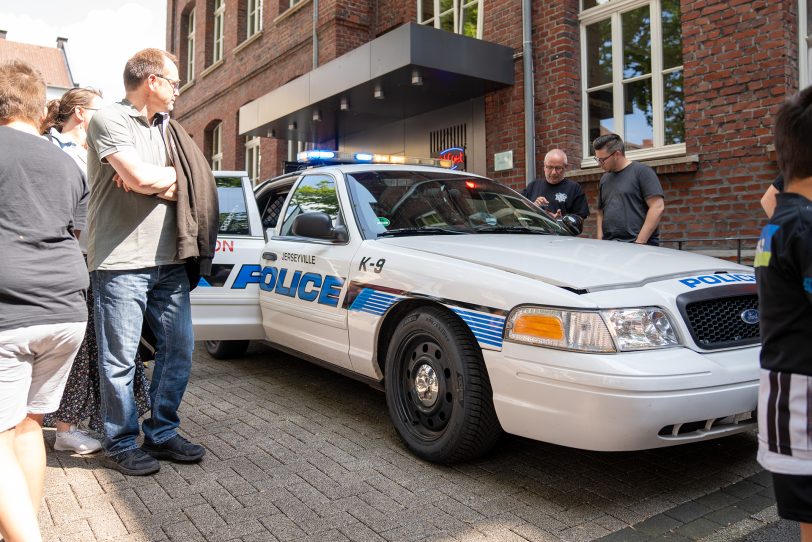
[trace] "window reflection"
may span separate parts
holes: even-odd
[[[611,21],[607,19],[586,27],[586,49],[587,75],[588,87],[593,87],[604,84],[611,83],[612,79],[612,52],[611,29]]]
[[[219,206],[219,229],[218,233],[222,234],[237,235],[249,235],[249,226],[243,188],[242,187],[242,179],[238,177],[216,178]]]
[[[595,91],[588,93],[588,118],[589,141],[593,140],[599,136],[615,132],[613,109],[613,93],[611,88]]]
[[[639,148],[648,148],[653,146],[653,116],[651,79],[647,78],[624,84],[624,119],[625,141],[627,151]]]
[[[668,69],[682,65],[683,61],[682,54],[681,13],[679,0],[663,0],[661,8],[662,12],[663,69]]]
[[[684,128],[684,105],[683,72],[680,70],[664,75],[664,102],[665,144],[669,144],[684,143],[685,139]]]
[[[623,56],[623,77],[627,79],[651,73],[651,46],[650,13],[648,5],[622,14]]]

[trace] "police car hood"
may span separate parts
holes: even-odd
[[[452,258],[565,287],[580,290],[608,289],[633,286],[659,279],[706,273],[731,272],[752,272],[751,268],[710,257],[685,251],[610,241],[548,235],[496,234],[474,234],[470,235],[417,236],[411,237],[382,238],[376,242],[435,255],[442,258]]]

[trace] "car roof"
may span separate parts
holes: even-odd
[[[336,173],[347,174],[359,172],[378,171],[413,171],[439,173],[451,175],[482,177],[473,173],[431,166],[388,164],[331,164],[307,167],[272,178],[268,179],[257,185],[254,191],[264,188],[286,184],[285,181],[292,183],[295,179],[304,174],[323,173]]]

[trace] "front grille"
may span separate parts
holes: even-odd
[[[688,326],[694,339],[699,346],[706,349],[713,349],[758,343],[759,338],[759,323],[749,324],[742,319],[742,313],[748,309],[758,309],[758,298],[755,293],[750,294],[704,300],[687,303],[684,312]]]

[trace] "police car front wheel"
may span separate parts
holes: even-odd
[[[492,400],[492,390],[479,347],[464,323],[453,315],[437,307],[425,307],[411,312],[398,324],[392,337],[386,359],[385,376],[387,404],[392,421],[408,448],[421,458],[434,462],[449,463],[467,460],[483,455],[495,444],[501,433]]]

